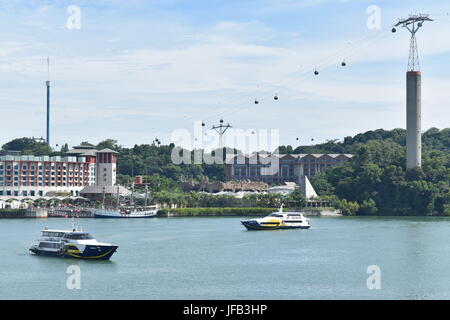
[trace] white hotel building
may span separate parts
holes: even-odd
[[[117,152],[109,149],[96,150],[92,147],[80,146],[68,152],[66,157],[56,156],[52,157],[46,156],[26,156],[6,155],[0,156],[0,197],[4,198],[19,197],[24,197],[35,198],[47,196],[78,196],[81,190],[88,186],[111,186],[116,184],[116,174]]]

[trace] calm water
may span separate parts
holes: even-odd
[[[422,218],[311,218],[312,229],[254,232],[247,231],[239,224],[240,218],[215,218],[161,218],[138,220],[79,219],[84,230],[89,231],[100,241],[118,244],[120,250],[107,262],[38,257],[28,253],[28,248],[39,235],[41,229],[46,225],[52,228],[68,228],[70,220],[54,218],[43,220],[0,220],[0,299],[404,299],[450,299],[450,219]],[[81,290],[66,289],[67,267],[74,264],[81,267]],[[381,269],[381,290],[368,290],[365,282],[369,276],[366,272],[368,265],[378,265]]]

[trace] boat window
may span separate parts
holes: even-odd
[[[40,242],[39,247],[44,248],[53,248],[55,249],[60,248],[60,243],[56,242]]]
[[[66,233],[65,238],[76,240],[86,240],[93,239],[93,237],[86,233],[81,233],[83,234],[67,234]]]
[[[270,216],[275,217],[282,217],[284,216],[277,213],[271,213]]]
[[[42,233],[44,237],[62,237],[64,233],[62,232],[57,232],[43,231],[43,233]]]

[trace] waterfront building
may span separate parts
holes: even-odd
[[[286,182],[294,182],[302,186],[305,182],[304,176],[311,177],[328,167],[336,165],[352,158],[352,154],[280,154],[264,155],[256,153],[249,156],[241,155],[235,155],[227,159],[226,164],[226,177],[227,181],[240,180],[261,181],[270,184],[282,184]]]
[[[116,172],[117,152],[109,149],[97,150],[89,146],[78,146],[66,153],[66,156],[52,156],[6,155],[0,156],[0,197],[25,197],[34,198],[43,197],[48,194],[70,196],[78,196],[81,190],[88,186],[103,186],[114,185],[116,182]]]

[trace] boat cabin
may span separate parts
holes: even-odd
[[[52,239],[55,238],[63,239],[78,240],[87,240],[94,239],[90,234],[86,232],[76,231],[71,231],[51,230],[44,230],[43,229],[42,234],[43,237]]]
[[[89,233],[83,232],[67,232],[69,233],[65,233],[63,237],[64,239],[79,240],[89,240],[94,239]]]

